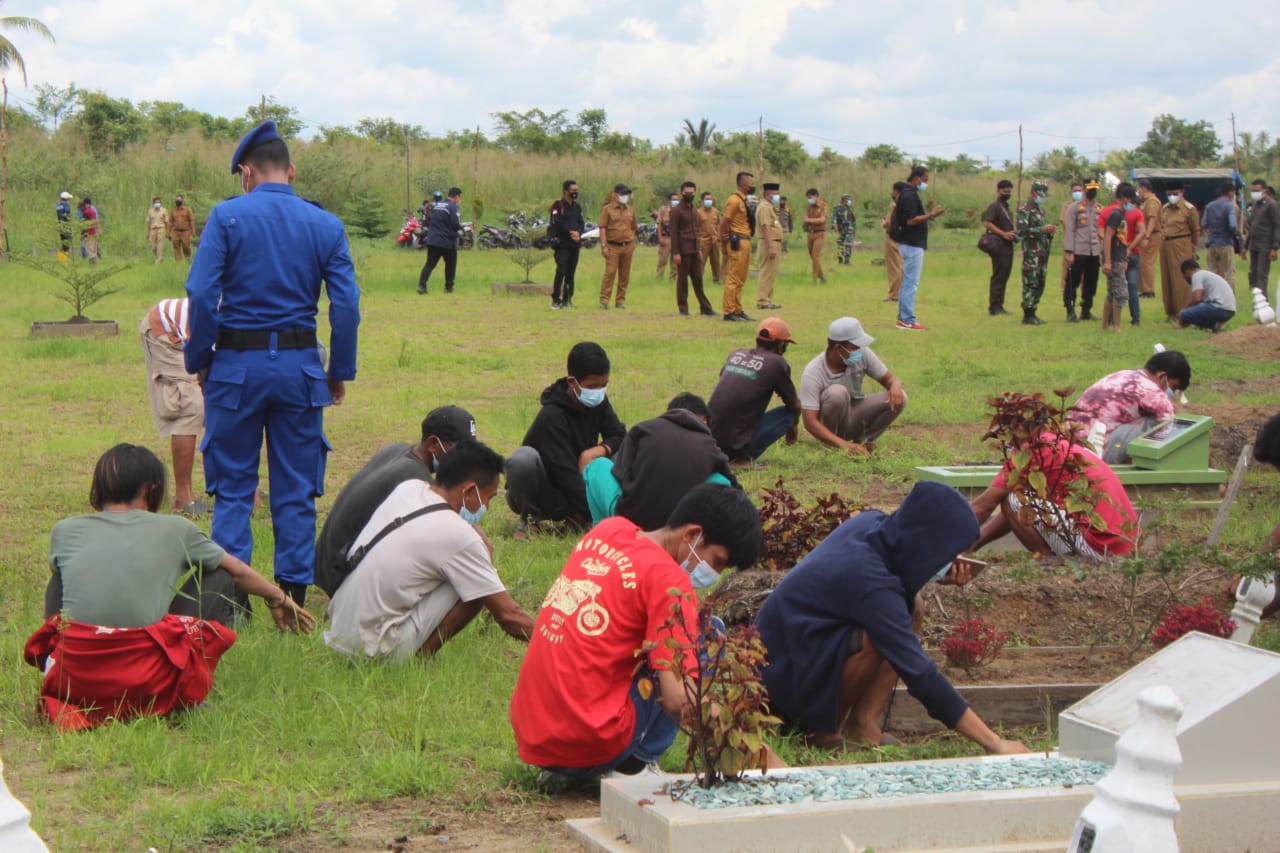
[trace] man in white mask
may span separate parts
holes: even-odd
[[[1194,259],[1199,242],[1201,227],[1199,212],[1184,196],[1183,183],[1176,181],[1168,185],[1166,201],[1160,212],[1160,219],[1162,236],[1161,263],[1162,296],[1167,318],[1172,321],[1176,319],[1190,299],[1190,288],[1181,271],[1181,265],[1185,260]]]

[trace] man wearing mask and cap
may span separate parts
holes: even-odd
[[[186,260],[189,264],[192,259],[192,239],[195,233],[196,226],[194,213],[191,208],[185,205],[184,197],[180,194],[175,197],[175,207],[170,218],[169,229],[169,237],[172,242],[176,261]]]
[[[1176,181],[1169,184],[1165,203],[1160,210],[1160,219],[1162,235],[1161,260],[1161,281],[1163,302],[1167,317],[1171,321],[1176,319],[1190,299],[1190,288],[1180,269],[1185,260],[1194,259],[1199,242],[1201,226],[1198,210],[1184,198],[1182,182]]]
[[[833,215],[833,225],[840,239],[840,253],[838,257],[838,263],[845,265],[851,265],[851,255],[856,233],[856,215],[852,207],[852,197],[847,194],[841,196],[841,202],[836,208]]]
[[[64,255],[70,251],[71,232],[71,203],[73,196],[69,191],[63,191],[60,195],[55,211],[60,242],[60,250]]]
[[[788,444],[795,444],[800,407],[799,399],[791,377],[791,368],[784,356],[788,346],[794,343],[789,325],[779,318],[771,317],[762,320],[756,333],[754,347],[735,349],[728,357],[709,401],[711,431],[719,446],[735,465],[749,465],[757,459],[774,443],[785,435]],[[782,405],[765,411],[776,393]]]
[[[323,635],[327,646],[348,656],[398,660],[435,653],[443,643],[463,629],[485,607],[508,636],[527,642],[533,631],[533,618],[509,595],[492,561],[492,546],[477,527],[499,486],[504,463],[500,454],[472,439],[464,439],[442,460],[433,483],[410,479],[396,486],[375,510],[355,540],[349,556],[355,567],[347,581],[334,595],[328,609],[332,627]]]
[[[782,244],[784,236],[777,214],[778,205],[780,201],[779,184],[766,182],[763,186],[765,202],[756,206],[756,229],[755,234],[758,241],[759,260],[757,308],[763,310],[775,310],[783,307],[771,301],[778,273]]]
[[[683,316],[690,316],[688,301],[688,288],[691,281],[696,300],[702,316],[716,316],[715,311],[704,293],[698,213],[695,209],[696,183],[686,180],[682,185],[680,202],[670,213],[672,268],[676,278],[676,294],[678,311]]]
[[[556,269],[553,285],[551,308],[555,310],[571,307],[575,288],[575,276],[580,254],[582,233],[586,229],[582,208],[578,202],[579,188],[576,180],[568,179],[562,183],[562,198],[551,204],[549,216],[548,235],[554,250]]]
[[[996,198],[983,213],[982,222],[985,230],[999,238],[998,250],[991,253],[992,274],[989,283],[989,315],[994,316],[1009,314],[1004,307],[1006,286],[1012,270],[1013,246],[1017,236],[1009,204],[1014,184],[1006,178],[998,181]]]
[[[187,372],[205,374],[206,433],[202,449],[208,491],[217,497],[211,537],[237,558],[250,563],[254,544],[250,523],[264,434],[267,446],[276,581],[300,605],[315,574],[315,497],[321,494],[328,446],[322,427],[324,407],[344,401],[346,382],[355,379],[359,293],[342,221],[294,193],[295,167],[273,121],[266,121],[251,130],[239,143],[230,161],[230,173],[239,175],[244,194],[220,203],[211,212],[185,286],[190,300],[190,337],[184,351]],[[316,318],[322,280],[329,296],[330,343],[327,374],[317,347]]]
[[[161,264],[170,221],[169,213],[163,206],[160,197],[155,197],[147,215],[147,228],[148,240],[153,252],[156,264]]]
[[[629,203],[632,190],[624,184],[620,183],[615,186],[612,200],[603,207],[599,218],[600,244],[605,263],[605,269],[600,294],[600,307],[608,310],[616,276],[617,284],[616,308],[624,308],[638,232],[638,225],[634,209]]]
[[[1023,252],[1022,279],[1022,306],[1024,314],[1022,323],[1026,325],[1041,325],[1045,322],[1037,316],[1038,305],[1044,290],[1047,261],[1056,225],[1049,223],[1043,209],[1048,193],[1048,184],[1037,181],[1032,183],[1030,199],[1019,208],[1017,215],[1017,235],[1022,244]]]
[[[688,698],[699,672],[697,603],[693,591],[714,584],[727,567],[748,568],[757,561],[763,542],[758,512],[741,489],[703,483],[684,496],[661,528],[647,531],[620,515],[592,527],[575,546],[543,602],[511,697],[511,724],[521,760],[569,780],[591,779],[612,771],[631,776],[651,768],[674,741],[682,717],[691,711]],[[769,766],[778,766],[771,750]]]
[[[744,313],[741,301],[741,294],[749,269],[750,263],[753,214],[748,205],[747,197],[754,191],[755,179],[751,172],[738,172],[736,177],[737,189],[725,203],[719,234],[726,266],[722,302],[723,320],[734,322],[749,322],[751,318]]]
[[[826,350],[808,363],[802,374],[799,396],[805,430],[826,446],[845,450],[855,457],[868,456],[878,438],[904,410],[907,400],[902,384],[870,348],[874,338],[865,332],[860,322],[853,317],[842,317],[830,323]],[[878,381],[886,390],[866,396],[862,387],[866,376]]]
[[[513,513],[520,519],[515,538],[524,539],[536,532],[541,521],[566,521],[586,530],[590,521],[590,511],[581,470],[599,456],[613,458],[626,434],[626,427],[617,417],[607,395],[611,364],[605,350],[597,343],[586,341],[574,345],[567,357],[567,373],[542,391],[539,410],[520,445],[510,456],[507,467],[506,500]]]
[[[1103,252],[1102,239],[1098,221],[1100,208],[1096,200],[1099,187],[1097,180],[1090,179],[1084,184],[1083,199],[1072,201],[1065,211],[1064,262],[1068,270],[1063,298],[1068,322],[1088,321],[1094,318],[1091,311],[1098,284]],[[1081,312],[1077,316],[1076,309],[1077,291],[1080,297]]]
[[[842,747],[846,737],[873,746],[897,744],[879,728],[899,677],[932,717],[994,754],[1027,753],[1023,743],[1001,738],[982,721],[925,652],[917,636],[923,620],[922,589],[931,582],[961,586],[973,578],[973,563],[955,559],[979,537],[979,523],[965,498],[952,486],[928,481],[917,483],[894,514],[867,510],[843,523],[788,572],[762,606],[755,624],[768,651],[763,676],[774,713],[820,748]]]
[[[377,508],[400,483],[410,480],[432,481],[441,460],[460,441],[477,438],[476,425],[470,413],[458,406],[446,405],[432,410],[421,423],[421,439],[415,444],[400,442],[388,445],[374,454],[340,491],[327,517],[316,543],[315,562],[315,584],[332,597],[351,570],[346,554]]]

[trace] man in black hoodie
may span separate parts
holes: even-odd
[[[598,457],[614,457],[626,433],[626,428],[617,417],[606,395],[611,365],[603,348],[594,342],[580,342],[571,349],[567,362],[567,374],[542,391],[540,410],[521,443],[508,460],[506,497],[509,507],[521,520],[515,535],[520,538],[535,530],[538,522],[567,520],[585,529],[590,526],[590,514],[581,470]]]
[[[710,413],[705,400],[694,394],[685,391],[672,399],[663,415],[639,423],[629,430],[614,458],[598,457],[584,467],[583,474],[592,521],[596,524],[613,515],[623,516],[646,530],[662,528],[682,498],[697,485],[706,482],[739,487],[730,468],[728,458],[719,448],[708,427]]]
[[[916,634],[921,620],[919,592],[930,581],[962,585],[971,579],[971,565],[954,559],[978,538],[979,526],[972,509],[960,492],[940,482],[918,482],[893,515],[869,509],[840,525],[791,570],[766,601],[755,621],[769,658],[763,675],[774,712],[793,726],[811,734],[815,746],[840,746],[845,730],[874,746],[889,742],[878,725],[899,677],[932,717],[997,755],[1028,752],[1022,743],[1001,738],[978,717],[925,652]]]

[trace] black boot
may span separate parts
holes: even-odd
[[[1038,317],[1034,308],[1029,309],[1024,307],[1024,316],[1022,322],[1023,325],[1043,325],[1044,321]]]
[[[1075,302],[1066,304],[1066,318],[1068,322],[1075,323],[1079,322],[1079,318],[1075,311]]]
[[[304,607],[308,584],[290,582],[279,582],[278,585],[299,607]]]

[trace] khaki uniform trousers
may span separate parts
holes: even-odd
[[[741,293],[749,270],[751,257],[750,238],[742,234],[739,249],[735,252],[730,245],[725,257],[725,274],[722,304],[722,310],[725,315],[744,313],[741,301]]]
[[[616,305],[624,305],[630,278],[632,262],[636,246],[635,241],[630,241],[624,246],[607,244],[607,256],[600,294],[600,304],[608,305],[616,276],[617,286]]]
[[[1139,269],[1140,285],[1140,294],[1155,294],[1155,282],[1158,262],[1160,257],[1163,238],[1161,234],[1156,234],[1151,236],[1147,244],[1140,254],[1140,265]]]
[[[155,263],[158,264],[162,262],[166,237],[165,228],[151,228],[148,235],[149,243],[154,254]]]
[[[1184,261],[1194,257],[1194,247],[1188,235],[1184,235],[1178,238],[1165,238],[1161,250],[1162,295],[1167,317],[1174,320],[1188,303],[1190,296],[1190,287],[1181,271],[1181,266]]]
[[[191,232],[186,230],[173,230],[172,239],[175,260],[180,261],[184,259],[190,261],[192,256],[191,241]]]
[[[897,299],[900,291],[904,273],[899,244],[886,235],[884,247],[885,264],[888,283],[888,298]]]
[[[660,240],[658,248],[658,259],[656,273],[657,278],[661,278],[665,268],[669,268],[671,280],[675,282],[677,275],[677,266],[674,261],[671,249],[671,239],[667,238],[663,240]]]
[[[1235,277],[1235,255],[1233,246],[1226,246],[1222,247],[1212,247],[1206,249],[1206,262],[1210,270],[1223,277],[1234,289]]]
[[[757,308],[764,308],[773,302],[774,288],[779,269],[782,251],[782,240],[770,240],[775,252],[774,258],[769,258],[769,249],[767,245],[762,245],[758,248],[760,252],[759,263]]]
[[[721,261],[720,244],[718,238],[712,237],[703,237],[700,241],[704,280],[706,263],[710,262],[713,282],[718,284],[722,282],[721,271]]]
[[[821,254],[825,244],[826,236],[826,230],[821,231],[812,231],[807,233],[807,243],[809,255],[811,260],[812,274],[814,279],[823,279],[824,275],[821,260]]]

